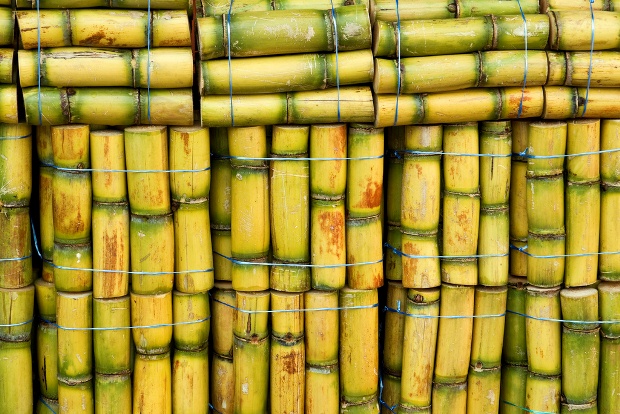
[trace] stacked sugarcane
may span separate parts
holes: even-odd
[[[363,85],[372,82],[373,70],[371,43],[371,28],[367,5],[360,1],[353,5],[341,6],[342,2],[315,2],[283,1],[229,2],[203,2],[203,11],[206,15],[197,19],[198,50],[200,58],[198,79],[201,98],[201,117],[203,125],[213,127],[247,126],[289,124],[311,124],[341,122],[371,122],[375,119],[370,87]]]
[[[193,125],[193,119],[193,59],[187,1],[143,1],[138,1],[77,1],[68,3],[57,1],[25,1],[17,6],[37,9],[16,11],[21,49],[18,53],[19,74],[27,122],[36,125],[89,124],[122,125],[155,124],[164,125]],[[139,8],[143,10],[79,8],[96,6]],[[161,9],[169,5],[172,10]]]
[[[436,2],[436,8],[411,2],[380,2],[375,7],[373,50],[375,57],[374,85],[377,126],[424,124],[538,117],[549,119],[617,117],[618,81],[615,71],[619,41],[615,34],[620,28],[620,21],[610,2],[600,2],[592,7],[597,11],[590,13],[589,2],[576,1],[563,4],[552,2],[542,5],[549,14],[538,14],[538,2],[457,2],[448,6],[445,1]],[[445,65],[458,72],[460,76],[454,76],[452,71],[436,71]]]
[[[14,65],[15,51],[15,39],[14,35],[15,19],[11,6],[10,0],[7,4],[0,3],[0,123],[18,123],[18,117],[17,72]]]
[[[31,161],[32,153],[32,140],[31,127],[25,124],[0,124],[0,189],[0,232],[3,236],[0,246],[0,412],[33,413],[33,399],[31,337],[34,313],[35,291],[32,264],[30,205],[32,186]]]

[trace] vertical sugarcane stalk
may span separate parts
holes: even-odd
[[[533,286],[527,286],[526,291],[525,305],[526,323],[526,333],[528,364],[528,375],[526,383],[526,408],[532,410],[558,412],[560,407],[561,379],[562,368],[561,363],[562,348],[561,343],[561,323],[554,321],[561,318],[559,288],[546,289]]]
[[[311,220],[311,263],[316,266],[312,268],[312,287],[316,289],[331,290],[344,287],[346,278],[346,270],[344,266],[346,262],[345,235],[345,208],[344,201],[346,185],[347,162],[345,158],[347,154],[347,128],[345,124],[333,124],[331,125],[312,125],[310,131],[310,158],[319,158],[310,162]]]
[[[506,308],[502,360],[507,364],[526,366],[527,364],[526,322],[525,313],[525,302],[526,292],[525,290],[527,283],[526,279],[522,277],[509,276]]]
[[[341,404],[345,406],[349,405],[356,406],[375,401],[375,406],[378,389],[378,299],[378,290],[355,290],[347,287],[339,290],[340,324],[339,332],[340,340],[339,358],[340,376]]]
[[[601,321],[611,322],[609,323],[600,323],[600,365],[598,399],[598,403],[600,412],[613,412],[620,403],[620,395],[615,391],[620,384],[620,372],[617,368],[620,361],[620,325],[616,321],[620,321],[620,312],[618,311],[620,303],[620,284],[613,282],[603,281],[598,286],[598,301],[599,316]]]
[[[30,340],[32,328],[32,322],[34,314],[35,293],[35,289],[34,285],[29,285],[25,287],[14,289],[4,289],[0,288],[0,340],[16,342]]]
[[[212,316],[211,320],[212,344],[211,377],[210,400],[215,410],[225,414],[233,412],[234,400],[234,393],[233,350],[233,331],[232,326],[234,312],[233,308],[236,304],[236,295],[230,282],[216,282],[215,286],[211,293],[211,307]]]
[[[504,364],[502,368],[500,391],[500,414],[522,414],[524,410],[520,407],[525,407],[526,401],[526,391],[525,391],[527,376],[527,366],[520,365]]]
[[[568,122],[567,137],[567,152],[568,158],[566,164],[568,183],[566,191],[566,255],[565,287],[592,285],[597,279],[599,242],[600,218],[600,187],[599,183],[600,175],[599,160],[600,156],[596,153],[600,147],[600,120],[577,120]],[[588,155],[570,155],[588,153]]]
[[[268,168],[264,159],[268,154],[268,146],[265,127],[233,127],[228,129],[228,141],[232,167],[231,200],[231,252],[233,260],[232,273],[232,281],[234,290],[249,291],[261,291],[269,288],[269,270],[268,266],[257,264],[266,262],[270,244],[269,207],[269,191]]]
[[[481,205],[480,225],[478,245],[478,254],[482,256],[478,261],[479,273],[479,284],[487,286],[501,286],[507,284],[509,272],[509,200],[511,173],[511,153],[512,143],[510,122],[501,121],[499,122],[485,122],[480,125],[480,179]]]
[[[397,282],[388,282],[387,295],[387,301],[386,305],[389,309],[385,316],[384,326],[385,331],[382,360],[384,371],[394,376],[400,377],[402,375],[403,363],[403,340],[407,299],[407,289]]]
[[[307,413],[326,413],[335,414],[339,412],[339,371],[338,367],[339,337],[339,330],[338,291],[326,291],[312,290],[304,293],[304,303],[307,310],[304,314],[304,333],[306,362],[305,373],[306,377],[305,408]]]
[[[496,287],[476,286],[474,300],[474,317],[469,374],[468,379],[468,412],[473,413],[479,410],[486,412],[498,412],[500,405],[499,395],[500,391],[503,336],[507,298],[507,290],[506,286]]]
[[[104,414],[121,413],[132,413],[132,391],[131,374],[126,373],[124,374],[115,374],[111,375],[95,374],[94,383],[94,390],[95,412]]]
[[[92,331],[93,321],[92,292],[78,293],[72,293],[58,292],[57,301],[58,345],[58,396],[60,411],[64,413],[75,412],[80,412],[92,413],[94,404],[92,383],[93,363],[92,354],[93,350]]]
[[[212,245],[214,253],[213,262],[215,280],[231,281],[232,262],[225,257],[231,257],[231,182],[232,170],[229,156],[227,128],[212,128],[210,146],[213,154],[211,165],[211,183],[209,197],[209,212],[211,224]]]
[[[270,345],[268,323],[268,313],[270,301],[270,292],[246,292],[236,291],[236,306],[233,315],[233,359],[235,384],[234,393],[234,413],[267,413],[269,394],[269,363]]]
[[[385,129],[385,137],[388,154],[387,170],[384,175],[385,183],[386,200],[385,205],[385,218],[387,222],[387,243],[392,247],[385,250],[385,276],[387,280],[402,281],[402,256],[398,254],[398,250],[402,251],[401,222],[401,209],[402,191],[404,147],[404,137],[405,127],[393,127]]]
[[[571,288],[561,290],[560,295],[562,314],[562,318],[568,322],[563,322],[562,337],[562,388],[563,402],[572,405],[579,405],[588,404],[596,401],[599,381],[599,365],[600,341],[598,319],[599,315],[598,308],[598,291],[593,288]]]
[[[304,315],[301,311],[304,307],[304,293],[291,293],[272,291],[271,296],[272,321],[270,355],[270,404],[272,413],[305,413],[305,355],[304,332]]]
[[[510,226],[510,242],[512,246],[510,250],[510,275],[514,276],[523,277],[527,276],[527,255],[518,249],[527,246],[528,229],[526,199],[527,184],[526,183],[527,159],[525,158],[527,146],[527,138],[529,122],[516,120],[511,122],[512,134],[512,153],[510,171],[510,189],[509,204]]]
[[[603,253],[599,257],[599,265],[600,279],[608,281],[620,281],[620,254],[612,254],[620,251],[620,240],[617,236],[620,231],[620,151],[617,151],[620,147],[620,120],[603,120],[601,124],[601,142],[600,147],[601,151],[617,150],[613,152],[600,153],[601,197],[601,222],[599,251]]]
[[[270,285],[272,289],[289,292],[302,292],[310,289],[311,281],[311,273],[310,268],[301,266],[294,266],[294,264],[307,264],[310,260],[310,232],[309,161],[305,159],[308,155],[308,144],[309,126],[274,126],[272,134],[271,151],[273,159],[270,163],[270,203],[272,246],[274,260],[283,266],[276,265],[271,268],[270,277]],[[298,161],[294,158],[303,158]]]
[[[0,257],[6,260],[0,261],[0,288],[6,288],[8,289],[24,287],[30,285],[34,280],[31,255],[32,254],[31,239],[30,212],[28,207],[0,207],[0,230],[4,236],[0,244]]]
[[[30,200],[32,189],[32,129],[29,125],[21,124],[12,125],[6,124],[0,124],[0,154],[4,154],[4,158],[0,159],[0,202],[6,207],[29,206]]]
[[[527,190],[526,195],[528,223],[528,248],[527,271],[528,283],[533,286],[546,287],[552,287],[559,286],[564,280],[565,249],[564,202],[564,186],[563,175],[564,155],[566,151],[567,131],[567,124],[563,122],[537,122],[529,124],[528,131],[528,145]]]
[[[37,359],[38,376],[39,380],[39,389],[42,396],[46,398],[57,400],[58,396],[58,381],[57,377],[58,367],[57,363],[58,357],[58,330],[56,326],[50,323],[43,322],[39,323],[36,335]]]
[[[199,351],[204,349],[207,345],[210,329],[210,306],[207,292],[191,293],[185,293],[173,291],[173,321],[175,325],[173,329],[173,337],[176,350],[190,351]]]
[[[10,342],[0,341],[0,411],[10,413],[22,413],[32,412],[33,402],[32,365],[31,344],[29,340],[18,342]]]
[[[440,293],[440,288],[432,288],[428,289],[409,289],[407,293],[406,312],[403,340],[402,381],[399,410],[406,412],[413,411],[420,411],[425,408],[430,410],[433,373],[434,369],[438,327],[439,323]]]
[[[170,351],[163,352],[165,353],[150,355],[136,354],[133,375],[133,413],[136,414],[172,414],[172,399],[171,360]]]
[[[442,282],[465,285],[476,285],[478,281],[478,265],[475,256],[477,252],[480,211],[479,172],[480,162],[478,158],[479,150],[479,135],[477,123],[457,124],[445,126],[443,132],[443,151],[451,155],[444,155],[443,168],[444,189],[443,208],[443,240],[442,247],[441,272]]]
[[[441,186],[440,153],[442,146],[443,131],[441,126],[410,126],[405,128],[404,146],[405,150],[402,178],[401,224],[402,234],[402,273],[403,286],[409,288],[429,288],[439,286],[441,282],[438,238],[440,210]],[[418,259],[414,256],[425,256]]]
[[[454,400],[455,408],[455,413],[466,413],[467,385],[467,379],[472,343],[475,288],[470,286],[461,286],[442,283],[441,289],[440,316],[438,331],[433,391],[433,412],[443,412],[435,410],[448,407],[447,403]],[[461,407],[460,398],[464,398]],[[440,400],[435,400],[436,395]]]
[[[375,289],[383,286],[383,264],[381,263],[383,247],[381,241],[382,230],[379,217],[383,195],[383,166],[384,138],[383,129],[375,129],[368,125],[358,124],[353,124],[349,126],[347,154],[350,159],[347,164],[346,220],[346,229],[347,263],[353,266],[347,267],[347,286],[353,289]]]
[[[102,130],[90,132],[90,152],[91,156],[93,196],[92,220],[93,268],[98,270],[93,271],[93,298],[110,298],[126,296],[129,292],[129,279],[128,272],[130,267],[129,254],[129,210],[127,202],[127,189],[125,167],[124,134],[120,131]]]

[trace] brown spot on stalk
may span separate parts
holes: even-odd
[[[105,43],[109,46],[113,44],[115,40],[114,38],[107,38],[105,31],[99,29],[99,31],[79,41],[79,45],[85,46],[92,45],[101,45]]]
[[[184,147],[184,151],[186,155],[190,155],[191,151],[190,141],[190,137],[189,133],[185,132],[181,132],[181,134],[180,136],[183,142]]]
[[[320,213],[318,220],[321,231],[327,240],[326,247],[326,253],[330,253],[339,257],[343,251],[342,247],[344,246],[344,216],[338,212],[333,212],[329,211]]]
[[[292,351],[290,353],[282,356],[282,360],[283,370],[287,373],[292,375],[298,372],[299,365],[298,360],[299,356],[298,352]]]
[[[379,182],[374,182],[369,178],[365,189],[362,193],[361,201],[355,206],[361,208],[370,208],[377,207],[381,204],[382,190],[382,184]]]

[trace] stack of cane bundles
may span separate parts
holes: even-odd
[[[207,2],[206,12],[218,14],[197,19],[198,45],[200,60],[198,81],[201,98],[201,117],[203,125],[216,127],[345,122],[373,122],[374,114],[371,91],[367,84],[372,81],[373,71],[371,44],[371,29],[367,6],[363,4],[336,7],[330,6],[330,2],[309,5],[299,2],[276,2],[260,1],[246,8],[243,2],[226,2],[230,7],[217,6],[217,2]],[[269,11],[273,2],[279,9]]]
[[[58,125],[73,123],[115,125],[153,124],[168,125],[193,125],[193,61],[187,1],[110,1],[97,1],[80,2],[36,1],[17,5],[37,10],[18,10],[16,14],[22,50],[18,52],[19,71],[27,122],[31,124]],[[79,7],[129,7],[143,10],[113,9],[88,9]],[[161,9],[168,7],[174,10]]]
[[[32,173],[31,169],[32,147],[31,127],[25,124],[0,124],[0,232],[3,236],[0,245],[0,412],[25,412],[32,410],[33,400],[31,338],[34,313],[35,290],[32,263],[31,230],[30,212],[29,208],[32,189]]]
[[[378,288],[383,284],[380,210],[383,178],[383,131],[367,125],[326,124],[307,126],[276,125],[270,128],[271,139],[268,147],[267,127],[249,127],[215,128],[213,139],[214,156],[211,207],[216,288],[212,294],[213,330],[212,404],[218,412],[247,412],[251,407],[282,412],[304,412],[364,410],[377,411],[378,371]]]

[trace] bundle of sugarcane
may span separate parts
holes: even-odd
[[[67,10],[24,10],[16,12],[22,48],[17,54],[27,122],[33,124],[58,125],[72,123],[119,125],[148,124],[189,125],[193,123],[192,81],[193,77],[193,64],[189,21],[186,10],[165,10],[143,11],[71,9]]]
[[[91,412],[94,408],[93,375],[93,341],[92,337],[93,315],[93,262],[91,236],[92,186],[90,167],[90,133],[88,125],[67,125],[54,127],[49,130],[53,160],[52,183],[52,205],[53,239],[52,257],[53,277],[57,295],[56,313],[58,328],[57,336],[58,346],[58,399],[61,412],[72,412],[77,409]]]
[[[33,412],[33,398],[31,336],[34,314],[35,290],[32,266],[31,230],[29,207],[32,190],[31,160],[32,156],[32,138],[31,127],[24,124],[11,125],[0,123],[0,186],[2,190],[0,197],[0,232],[4,235],[0,250],[0,412]]]
[[[198,79],[201,96],[201,117],[203,125],[216,127],[347,122],[371,122],[373,110],[370,89],[353,85],[371,83],[373,74],[370,21],[365,3],[332,8],[315,4],[296,10],[261,11],[256,1],[248,5],[240,2],[237,14],[198,18],[197,22],[200,62]],[[215,9],[222,7],[212,4]]]
[[[198,6],[202,13],[200,17],[211,16],[219,16],[230,13],[235,14],[243,12],[256,11],[287,10],[309,9],[318,10],[328,10],[334,7],[338,7],[346,5],[365,5],[368,9],[370,0],[318,0],[310,3],[303,0],[246,0],[230,2],[229,0],[200,0]]]
[[[389,22],[396,22],[398,18],[405,20],[438,19],[463,18],[473,16],[485,16],[490,14],[501,15],[517,14],[521,11],[531,14],[539,12],[539,3],[535,0],[512,1],[504,0],[497,1],[493,0],[451,0],[434,0],[423,4],[415,1],[403,1],[399,3],[392,0],[374,0],[371,4],[371,19]]]

